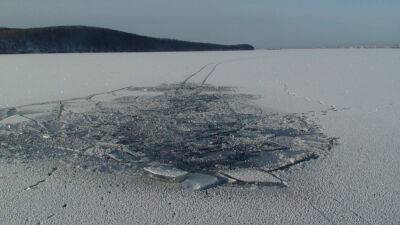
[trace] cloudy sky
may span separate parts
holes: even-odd
[[[58,25],[89,25],[112,28],[139,34],[196,41],[224,43],[250,43],[259,48],[296,48],[362,44],[387,44],[400,43],[400,0],[0,0],[0,27],[34,27]]]

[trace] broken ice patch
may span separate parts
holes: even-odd
[[[327,153],[336,143],[335,139],[324,135],[317,124],[309,121],[307,117],[294,114],[272,113],[264,113],[261,108],[250,103],[258,97],[240,93],[235,88],[188,83],[188,82],[150,87],[129,87],[105,93],[95,94],[85,97],[4,109],[0,109],[0,155],[7,158],[24,160],[54,158],[85,168],[102,171],[109,171],[131,169],[144,171],[151,176],[181,183],[188,189],[199,190],[225,184],[258,184],[281,185],[283,181],[268,172],[288,169],[297,164],[316,158]]]

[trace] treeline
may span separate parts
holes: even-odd
[[[236,50],[254,50],[253,46],[247,44],[233,45],[223,45],[207,43],[203,43],[175,40],[149,37],[108,29],[103,28],[79,26],[61,26],[57,27],[34,28],[26,29],[0,28],[0,54],[31,53],[73,53],[96,52],[146,52],[169,51],[213,51]]]

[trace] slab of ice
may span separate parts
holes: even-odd
[[[207,175],[205,174],[196,173],[189,175],[189,176],[182,184],[185,189],[190,190],[195,190],[193,191],[207,189],[218,185],[224,182],[223,181],[223,180],[215,176]]]
[[[149,92],[139,91],[127,89],[120,89],[122,90],[118,90],[106,93],[99,94],[91,96],[90,99],[94,102],[102,102],[119,101],[117,100],[122,99],[125,97],[132,97],[139,96],[150,95],[154,96],[155,95],[159,95],[160,93],[153,92]]]
[[[26,122],[33,122],[30,119],[23,117],[19,115],[15,115],[8,117],[0,121],[0,125],[15,125]]]
[[[219,172],[220,173],[216,173],[217,176],[225,182],[230,183],[228,184],[233,184],[238,182],[239,181],[235,179]]]
[[[109,153],[107,153],[107,156],[112,159],[119,162],[123,162],[124,160],[124,158],[122,154],[121,153],[121,152],[114,150]]]
[[[167,165],[156,165],[158,166],[153,166],[145,167],[144,170],[152,175],[157,177],[174,181],[180,181],[184,179],[188,174],[188,172],[184,171],[174,167]]]
[[[63,102],[63,110],[68,111],[66,112],[81,113],[85,113],[91,111],[95,109],[95,103],[89,101],[85,99],[77,99],[79,100],[75,100]]]
[[[117,98],[119,98],[119,96],[114,95],[110,93],[105,93],[103,94],[96,95],[92,97],[91,96],[91,100],[94,102],[104,102],[111,101]]]
[[[229,177],[233,178],[242,182],[249,183],[260,183],[274,185],[282,185],[282,184],[281,180],[274,176],[266,172],[251,168],[240,168],[242,169],[228,170],[220,171],[221,174],[226,175]]]
[[[0,120],[2,120],[8,117],[16,114],[16,108],[3,108],[5,109],[0,109]]]
[[[25,117],[36,120],[42,120],[42,119],[46,120],[51,119],[55,119],[58,115],[60,111],[60,103],[50,103],[48,104],[42,104],[34,105],[19,107],[17,109],[17,114],[22,115]]]
[[[248,162],[254,166],[266,171],[272,171],[286,168],[292,165],[318,157],[314,153],[300,150],[296,151],[296,150],[291,149],[289,150],[285,150],[274,152],[261,152],[258,156],[250,158]]]
[[[117,99],[122,97],[139,96],[156,96],[162,94],[162,92],[149,91],[145,89],[141,90],[128,89],[124,89],[122,90],[118,90],[111,93],[117,97]]]

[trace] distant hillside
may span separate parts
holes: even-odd
[[[222,45],[206,43],[201,43],[149,37],[108,29],[102,28],[79,26],[60,26],[54,27],[23,29],[0,28],[0,54],[29,53],[71,53],[94,52],[143,52],[166,51],[192,51],[237,50],[253,50],[254,48],[250,45],[245,44],[237,45]]]

